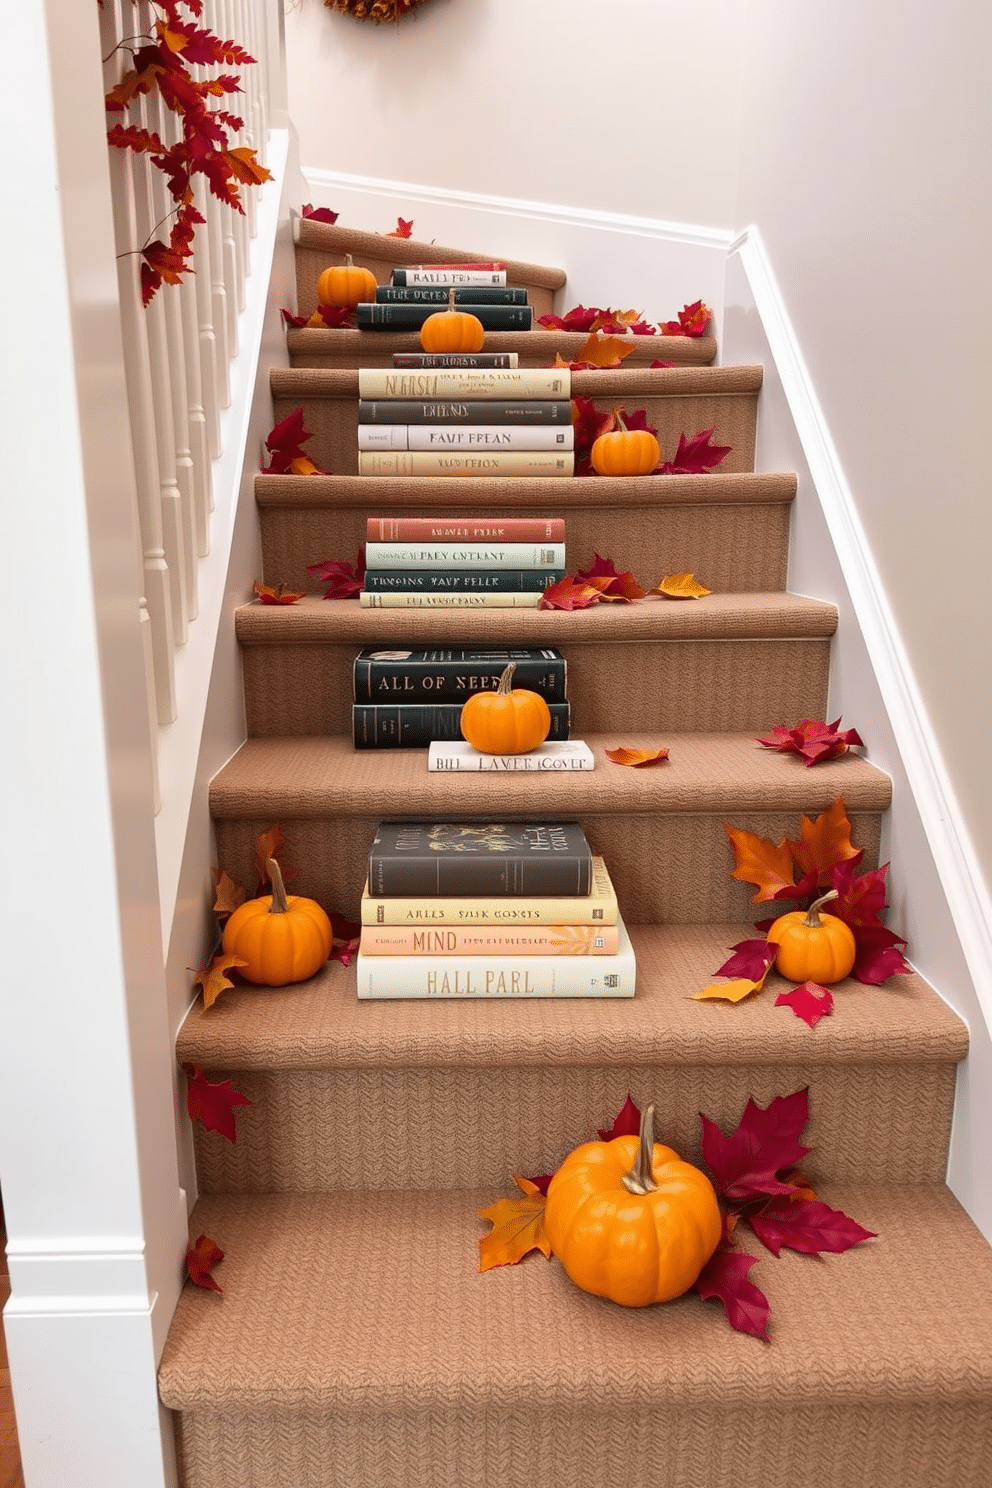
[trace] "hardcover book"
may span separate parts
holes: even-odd
[[[567,773],[578,770],[585,771],[595,769],[595,757],[587,744],[580,740],[547,741],[524,753],[508,755],[482,753],[465,741],[433,741],[428,752],[428,772],[522,773]]]
[[[511,661],[515,664],[514,685],[540,693],[548,702],[565,701],[567,669],[566,659],[557,648],[403,650],[363,649],[353,663],[353,697],[356,702],[450,702],[460,706],[477,691],[497,691],[502,672]]]
[[[480,286],[402,285],[391,284],[377,286],[375,303],[385,304],[402,303],[413,303],[429,305],[432,311],[449,304],[449,293],[453,289],[455,304],[473,311],[476,305],[528,305],[527,289],[488,285]]]
[[[533,399],[568,400],[571,393],[570,369],[564,368],[472,369],[447,368],[424,370],[401,370],[390,368],[359,368],[359,399],[414,399],[418,400],[499,399],[506,401]]]
[[[494,591],[485,593],[449,592],[426,593],[416,590],[385,592],[372,592],[364,589],[359,596],[359,607],[367,608],[538,608],[543,596],[543,591]]]
[[[367,517],[366,542],[426,542],[487,543],[492,542],[544,542],[563,543],[566,539],[564,518],[510,517],[468,517],[451,518],[385,517]]]
[[[518,368],[518,353],[514,351],[493,353],[392,353],[392,366],[402,368]]]
[[[411,569],[472,569],[565,567],[565,543],[487,543],[469,544],[391,543],[367,542],[366,547],[366,568]]]
[[[564,577],[564,567],[549,569],[525,568],[520,569],[454,570],[367,569],[363,581],[366,592],[401,592],[418,591],[427,593],[446,592],[482,593],[489,592],[542,592]]]
[[[356,957],[358,999],[502,998],[533,997],[574,998],[629,998],[634,996],[636,972],[634,951],[622,919],[618,923],[618,953],[596,956],[518,954],[501,956],[440,955],[365,956],[360,949]]]
[[[372,897],[404,896],[447,897],[489,895],[508,897],[547,895],[588,895],[592,880],[592,854],[579,822],[512,822],[506,823],[385,821],[379,824],[369,855],[368,888]]]
[[[366,882],[361,902],[360,918],[363,925],[426,926],[492,926],[615,925],[618,921],[618,905],[615,890],[602,856],[594,855],[592,859],[592,887],[588,894],[580,896],[567,895],[500,898],[488,896],[450,897],[408,896],[372,897]]]
[[[458,741],[463,739],[460,724],[462,703],[355,703],[352,708],[353,740],[355,749],[427,748],[432,741]],[[567,702],[549,703],[551,722],[548,738],[556,740],[568,739],[570,708]]]
[[[541,476],[551,478],[570,478],[574,472],[574,456],[572,452],[509,450],[476,453],[445,451],[358,451],[358,474],[363,475],[388,476],[412,476],[427,475],[457,477]]]
[[[500,425],[511,426],[554,425],[572,430],[572,405],[568,399],[521,399],[504,401],[499,399],[429,400],[399,398],[395,399],[361,399],[358,404],[358,421],[360,425],[374,424],[395,425]]]
[[[484,264],[476,265],[438,265],[408,266],[392,269],[391,284],[399,286],[432,286],[437,287],[466,286],[473,287],[487,285],[504,286],[507,278],[505,266]]]
[[[437,305],[413,303],[384,304],[377,302],[359,302],[355,308],[357,328],[362,329],[387,329],[410,330],[419,329],[428,317],[436,312]],[[478,319],[486,331],[525,331],[531,329],[533,314],[531,305],[489,305],[474,303],[463,305],[462,309],[469,310]]]
[[[374,450],[499,451],[505,449],[574,451],[574,431],[572,426],[535,424],[527,426],[418,424],[408,425],[397,423],[360,423],[358,430],[358,447],[360,451]]]
[[[423,956],[535,956],[558,955],[584,956],[615,955],[619,949],[619,929],[617,925],[575,925],[562,924],[550,926],[465,927],[423,926],[418,928],[397,926],[368,926],[361,931],[361,951],[363,955],[378,956],[418,955]]]

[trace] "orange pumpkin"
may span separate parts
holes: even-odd
[[[851,973],[856,957],[856,943],[853,933],[846,923],[835,916],[819,913],[820,907],[837,896],[837,891],[832,889],[816,900],[805,913],[801,910],[788,913],[776,919],[768,931],[767,940],[777,945],[775,964],[781,975],[797,983],[811,981],[823,984],[837,983]]]
[[[627,1306],[645,1306],[675,1298],[690,1288],[716,1249],[723,1232],[722,1216],[713,1186],[702,1171],[683,1160],[671,1148],[653,1142],[653,1105],[642,1113],[639,1137],[623,1136],[610,1141],[585,1143],[567,1157],[549,1184],[544,1220],[551,1247],[573,1282],[583,1290]]]
[[[626,428],[619,413],[615,412],[617,428],[598,437],[593,443],[590,457],[592,465],[598,474],[612,476],[643,475],[652,473],[660,462],[661,452],[657,437],[648,430],[634,430]]]
[[[305,980],[313,975],[329,957],[334,933],[328,915],[316,901],[299,896],[287,896],[278,862],[269,858],[267,865],[272,894],[247,901],[232,913],[223,929],[223,950],[242,959],[246,964],[238,969],[242,976],[256,984],[278,986]]]
[[[318,304],[351,308],[361,302],[375,301],[377,282],[375,276],[369,269],[354,264],[349,253],[344,264],[328,267],[320,275],[317,282],[317,294]]]
[[[509,663],[502,673],[496,691],[475,693],[465,702],[460,717],[461,731],[465,739],[483,754],[518,754],[530,751],[546,739],[551,727],[551,716],[547,701],[539,694],[526,689],[513,689],[511,684],[516,663]]]
[[[420,344],[425,351],[435,353],[475,353],[483,348],[485,332],[481,322],[474,314],[456,309],[454,288],[450,288],[448,294],[448,305],[446,309],[435,313],[427,317],[420,329]]]

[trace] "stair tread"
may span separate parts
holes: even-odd
[[[660,1408],[856,1401],[877,1406],[926,1400],[982,1402],[992,1388],[992,1251],[951,1194],[939,1186],[889,1188],[824,1185],[821,1197],[878,1235],[842,1255],[772,1257],[742,1225],[737,1231],[741,1247],[761,1257],[751,1276],[770,1302],[770,1344],[731,1331],[721,1307],[690,1294],[660,1308],[626,1309],[586,1295],[570,1283],[559,1263],[533,1254],[521,1264],[479,1274],[477,1243],[488,1227],[476,1214],[501,1196],[491,1191],[355,1192],[325,1194],[216,1196],[200,1199],[191,1216],[191,1234],[208,1233],[226,1254],[218,1275],[224,1298],[186,1284],[161,1358],[160,1397],[172,1409],[244,1412],[418,1409],[464,1413],[590,1407],[640,1411]]]
[[[236,633],[241,644],[322,643],[369,645],[379,642],[386,627],[392,640],[407,639],[421,646],[441,637],[456,645],[484,640],[493,644],[520,635],[534,646],[567,646],[593,642],[661,642],[700,638],[735,639],[823,637],[835,634],[837,609],[830,603],[781,592],[709,595],[704,604],[641,600],[623,608],[602,604],[576,612],[507,610],[499,612],[498,625],[492,611],[429,609],[384,613],[362,608],[357,599],[328,601],[311,594],[291,605],[267,605],[254,600],[235,611]]]
[[[490,253],[452,248],[412,238],[405,238],[325,223],[301,216],[296,225],[298,248],[326,251],[329,255],[341,257],[349,253],[357,257],[370,257],[387,261],[398,265],[424,263],[464,263],[498,258],[506,264],[507,282],[512,285],[522,280],[540,284],[550,289],[561,289],[566,281],[566,271],[554,266],[533,264]]]
[[[723,1002],[694,1000],[690,994],[709,984],[737,941],[757,935],[753,924],[719,925],[629,925],[638,965],[634,999],[441,999],[433,1002],[357,1000],[354,968],[333,960],[307,981],[275,990],[241,986],[228,990],[207,1012],[196,1003],[179,1032],[176,1057],[209,1070],[371,1068],[488,1068],[514,1066],[637,1065],[702,1066],[786,1064],[805,1068],[825,1065],[959,1062],[968,1051],[967,1027],[918,974],[900,976],[877,988],[849,979],[834,987],[834,1012],[812,1031],[774,999],[791,984],[772,973],[762,993],[751,998],[745,1008]]]
[[[463,508],[478,512],[481,506],[498,502],[498,514],[521,508],[537,508],[543,511],[582,508],[652,507],[682,505],[788,504],[794,499],[797,481],[793,473],[715,472],[702,476],[661,475],[583,478],[550,481],[537,477],[471,478],[450,477],[430,483],[430,509]],[[376,513],[386,508],[414,508],[422,514],[425,503],[424,477],[381,477],[335,474],[301,476],[259,473],[255,479],[255,495],[258,506],[274,508],[357,507],[367,511],[373,501]]]
[[[890,776],[852,753],[807,769],[798,758],[759,746],[751,734],[628,734],[621,725],[613,734],[585,736],[596,757],[596,768],[554,779],[553,814],[557,819],[578,816],[679,813],[820,812],[842,795],[849,812],[882,812],[891,802]],[[210,782],[210,808],[215,819],[240,819],[246,814],[296,820],[335,816],[356,817],[477,816],[542,819],[548,815],[549,783],[538,774],[487,775],[484,809],[480,807],[479,778],[474,772],[438,775],[426,771],[426,749],[356,750],[349,736],[260,737],[248,740]],[[622,768],[605,758],[604,750],[620,746],[670,750],[668,761],[648,769]]]
[[[420,353],[422,348],[418,332],[343,328],[300,327],[287,330],[287,347],[292,365],[304,365],[309,357],[333,357],[336,362],[351,361],[356,365],[376,365],[363,360],[371,349],[376,357],[389,358],[393,351]],[[528,332],[486,332],[485,352],[517,351],[528,359],[537,358],[545,365],[554,365],[556,353],[561,353],[563,360],[579,360],[582,349],[588,340],[588,333],[545,329],[536,326]],[[679,364],[710,365],[717,351],[715,337],[657,336],[632,336],[633,349],[623,363],[629,367],[657,359]]]
[[[664,397],[736,395],[751,396],[759,392],[762,385],[763,369],[761,365],[734,364],[726,366],[677,366],[670,368],[626,367],[573,371],[570,379],[571,395],[598,398],[645,395]],[[359,368],[329,368],[271,367],[270,387],[274,397],[358,399]],[[398,369],[398,375],[414,376],[415,369]],[[521,332],[521,336],[535,333]]]

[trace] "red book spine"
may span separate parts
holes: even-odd
[[[563,518],[536,518],[518,517],[504,518],[452,519],[367,517],[367,542],[455,542],[459,543],[512,541],[561,543],[565,541],[565,523]]]

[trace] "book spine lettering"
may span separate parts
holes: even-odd
[[[570,369],[565,368],[480,369],[466,370],[447,368],[415,371],[365,367],[359,369],[359,399],[406,399],[430,401],[459,399],[544,400],[569,400],[571,391]]]
[[[362,955],[388,956],[405,955],[435,956],[452,955],[556,955],[593,956],[618,954],[619,933],[617,925],[561,925],[541,927],[522,927],[499,929],[434,927],[412,928],[381,926],[364,928],[361,935]]]
[[[359,424],[358,433],[358,447],[360,451],[384,449],[425,451],[444,450],[462,451],[539,450],[557,450],[567,452],[574,450],[574,432],[572,427],[541,425],[514,427],[498,425],[465,426],[385,424]]]
[[[473,454],[432,451],[358,451],[358,475],[375,476],[497,477],[501,476],[567,478],[574,474],[574,456],[572,452],[509,450]]]
[[[358,404],[358,421],[360,425],[380,423],[391,426],[435,425],[450,426],[504,426],[508,427],[553,426],[572,430],[571,401],[558,399],[528,399],[519,401],[479,400],[465,400],[361,399]]]
[[[402,569],[485,570],[499,568],[565,568],[565,544],[485,543],[463,545],[458,543],[434,544],[367,542],[366,547],[366,569]]]
[[[419,329],[437,307],[429,304],[383,304],[375,302],[360,302],[355,308],[357,328],[362,329],[388,328],[397,329]],[[487,305],[475,303],[469,307],[486,331],[506,331],[531,330],[533,314],[531,305]]]
[[[541,592],[564,577],[564,568],[541,569],[526,568],[477,571],[465,569],[438,572],[434,570],[378,569],[365,571],[364,587],[369,593],[418,590],[422,592]]]
[[[428,594],[420,591],[400,591],[388,593],[380,593],[363,590],[358,597],[361,608],[538,608],[542,597],[538,591],[480,593],[474,594],[454,592]]]
[[[563,543],[566,539],[564,518],[497,518],[477,520],[470,518],[460,518],[449,522],[426,518],[400,518],[368,517],[366,531],[366,542],[402,543],[431,542],[485,543],[490,542],[544,542]]]
[[[394,269],[391,274],[391,284],[400,287],[458,287],[505,286],[507,277],[505,269],[500,266],[478,265],[438,265],[419,267],[410,266]]]
[[[518,368],[518,352],[480,353],[405,353],[393,352],[392,357],[392,366],[398,368],[444,368],[465,369],[488,368]]]
[[[468,772],[479,773],[540,773],[549,774],[591,770],[596,767],[593,753],[555,755],[553,748],[545,748],[518,755],[487,755],[476,752],[470,756],[454,752],[446,752],[454,742],[443,741],[439,745],[436,753],[432,751],[428,764],[429,772],[446,773]]]
[[[548,896],[501,899],[486,897],[372,897],[366,890],[361,901],[361,920],[363,925],[424,926],[485,926],[502,929],[508,926],[595,925],[612,925],[618,922],[618,906],[615,892],[603,859],[595,855],[592,860],[592,891],[586,896]]]
[[[461,704],[430,703],[424,704],[356,704],[352,707],[353,739],[355,749],[410,748],[425,748],[434,740],[450,742],[463,739],[460,727]],[[549,704],[551,723],[548,739],[568,739],[570,709],[568,702]]]
[[[377,287],[375,303],[384,304],[409,303],[429,305],[433,309],[446,307],[449,301],[449,293],[453,288],[455,305],[471,308],[476,305],[528,305],[527,289],[487,285],[474,287],[442,286],[433,284],[420,286],[381,285]]]
[[[440,659],[422,663],[404,659],[386,660],[358,658],[353,666],[353,689],[355,702],[449,702],[460,706],[477,691],[496,691],[504,663],[489,664]],[[564,658],[539,657],[532,660],[516,660],[513,677],[514,685],[539,693],[549,702],[566,701],[566,663]]]

